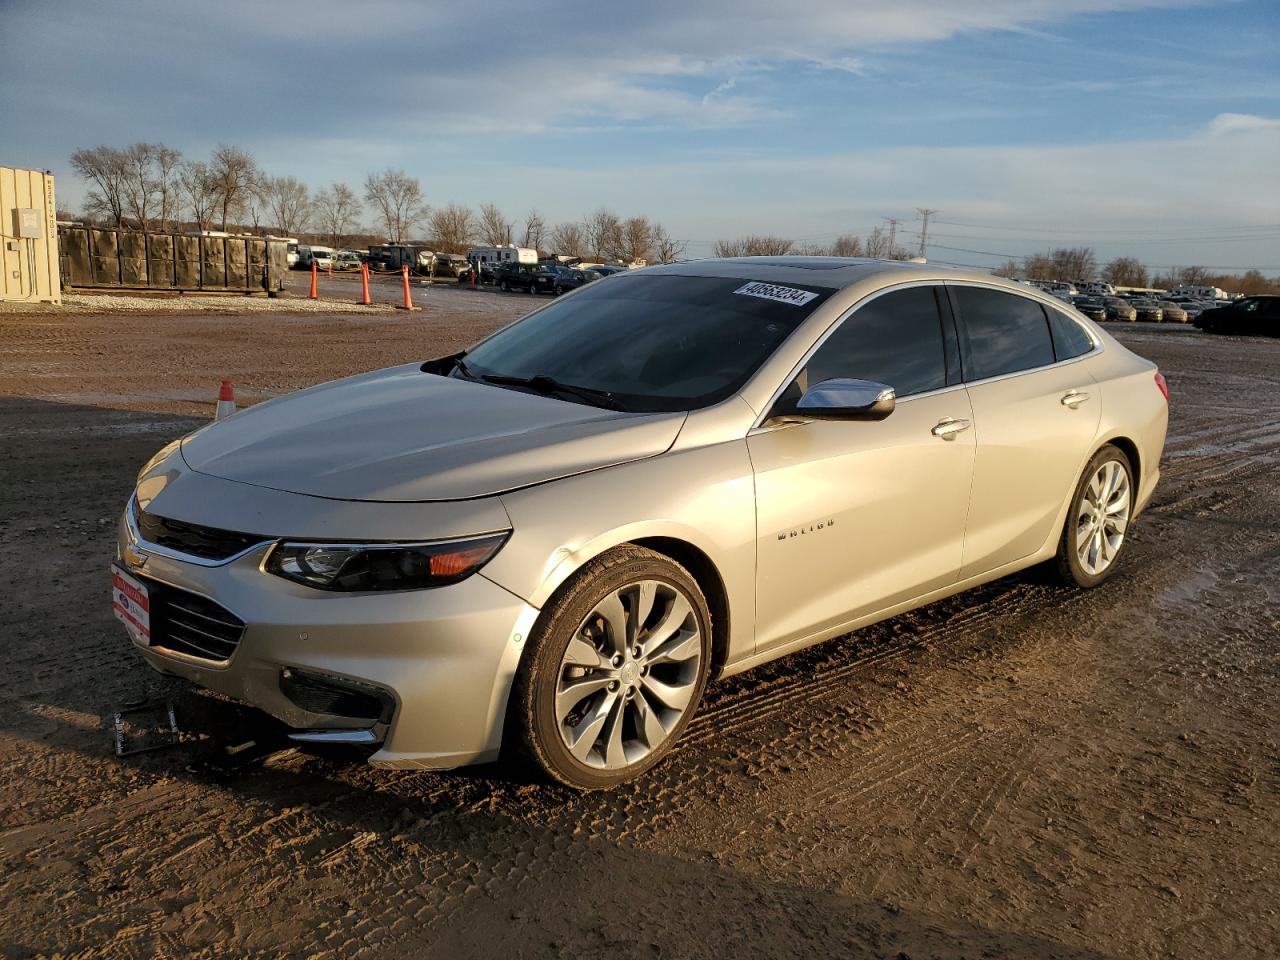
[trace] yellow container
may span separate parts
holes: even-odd
[[[42,171],[0,166],[0,301],[61,303],[54,177]]]

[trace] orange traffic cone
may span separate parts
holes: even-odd
[[[215,414],[215,421],[236,413],[236,405],[231,380],[223,378],[221,382]]]
[[[318,279],[318,264],[313,260],[312,263],[312,273],[310,291],[310,299],[318,299],[318,291],[317,287]]]
[[[367,264],[361,264],[362,280],[362,298],[361,303],[364,305],[371,305],[369,282],[369,269]]]
[[[403,291],[403,304],[398,307],[407,311],[413,311],[419,308],[414,307],[412,301],[409,274],[409,267],[406,265],[402,267]]]

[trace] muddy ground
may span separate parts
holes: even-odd
[[[231,376],[246,396],[265,396],[335,375],[446,352],[529,306],[527,298],[451,291],[435,312],[390,318],[0,318],[0,611],[0,955],[415,957],[870,957],[1273,958],[1280,940],[1280,342],[1207,337],[1182,329],[1123,327],[1118,335],[1165,370],[1174,394],[1164,479],[1115,579],[1086,594],[1015,576],[715,685],[674,755],[642,781],[610,794],[577,795],[486,767],[451,773],[392,773],[296,751],[223,755],[253,730],[252,715],[155,676],[134,657],[107,607],[111,526],[142,460],[209,411],[219,376]],[[170,696],[187,733],[180,748],[115,758],[108,719],[123,703]]]

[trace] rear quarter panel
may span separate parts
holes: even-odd
[[[1106,349],[1087,361],[1098,386],[1102,401],[1098,437],[1094,449],[1107,442],[1119,439],[1131,440],[1138,452],[1138,493],[1135,505],[1135,516],[1147,505],[1161,476],[1159,466],[1165,443],[1168,423],[1168,404],[1155,382],[1156,365],[1136,354],[1103,333]]]

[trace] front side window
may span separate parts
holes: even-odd
[[[827,379],[851,378],[883,383],[894,388],[899,398],[946,387],[945,343],[935,288],[922,286],[885,293],[859,308],[841,323],[809,360],[793,387],[801,392]]]
[[[1002,291],[977,287],[955,286],[951,290],[957,306],[967,348],[964,365],[966,380],[973,381],[1017,372],[1051,364],[1055,361],[1054,348],[1045,312],[1037,301]]]
[[[786,338],[832,294],[832,289],[809,285],[756,283],[747,278],[643,275],[616,275],[553,303],[485,340],[464,355],[466,372],[475,377],[551,377],[557,382],[607,394],[622,409],[639,412],[694,410],[723,400],[739,390]]]

